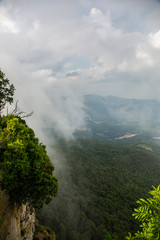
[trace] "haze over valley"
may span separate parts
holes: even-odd
[[[159,184],[160,166],[160,152],[159,148],[160,144],[159,136],[160,116],[156,109],[160,107],[160,102],[155,100],[139,100],[118,98],[112,96],[104,97],[96,95],[88,95],[84,97],[84,108],[86,119],[86,127],[78,129],[75,133],[73,139],[67,140],[61,136],[57,135],[53,124],[53,128],[45,128],[45,132],[48,134],[49,138],[54,140],[55,144],[49,146],[56,151],[52,158],[56,157],[58,160],[55,164],[60,187],[58,197],[50,205],[45,207],[39,214],[39,218],[43,224],[49,225],[56,233],[57,239],[100,239],[104,240],[104,235],[109,234],[114,237],[116,233],[119,239],[123,239],[129,232],[133,233],[138,230],[138,222],[134,221],[132,216],[133,210],[136,206],[136,200],[143,196],[148,197],[148,192],[152,186]]]

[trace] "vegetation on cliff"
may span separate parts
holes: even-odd
[[[2,134],[3,142],[0,159],[0,166],[2,170],[2,188],[7,190],[12,200],[13,201],[19,204],[29,202],[32,206],[37,207],[42,207],[43,203],[49,203],[52,197],[56,196],[57,190],[57,180],[52,174],[54,167],[49,158],[45,150],[45,146],[38,142],[40,141],[36,138],[33,130],[26,125],[25,121],[19,118],[12,115],[7,115],[1,119],[0,124],[0,129]]]
[[[54,232],[47,226],[40,225],[37,219],[36,220],[36,226],[35,226],[36,228],[33,240],[46,240],[44,239],[49,240],[56,240],[56,237]]]
[[[51,162],[44,145],[40,143],[38,138],[36,138],[33,130],[27,126],[26,122],[18,116],[12,115],[8,115],[6,116],[0,117],[0,159],[1,179],[0,181],[2,189],[6,189],[9,194],[12,201],[17,203],[20,205],[27,202],[33,206],[39,208],[43,206],[43,202],[47,204],[51,201],[52,197],[55,197],[58,189],[58,185],[57,180],[53,175],[54,166]],[[13,103],[14,86],[10,84],[8,79],[5,79],[5,75],[0,71],[0,110],[2,110],[6,103]]]

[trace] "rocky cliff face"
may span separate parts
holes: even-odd
[[[29,206],[29,204],[19,206],[16,204],[12,204],[10,203],[8,194],[1,190],[0,191],[0,239],[3,240],[32,240],[35,230],[35,214],[34,209]]]

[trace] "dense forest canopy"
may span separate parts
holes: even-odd
[[[154,184],[156,187],[159,183],[160,167],[160,157],[158,152],[158,148],[153,149],[153,152],[142,148],[130,146],[119,146],[91,140],[80,140],[75,142],[65,144],[61,142],[57,147],[57,152],[63,152],[64,162],[65,169],[61,168],[58,173],[59,185],[59,193],[57,198],[51,204],[47,206],[41,211],[40,216],[41,222],[48,225],[56,232],[57,240],[78,240],[82,238],[85,240],[103,240],[106,234],[115,235],[119,235],[119,239],[124,239],[130,231],[133,235],[139,228],[139,222],[134,220],[132,216],[133,211],[137,206],[136,201],[140,198],[149,197],[148,193]]]

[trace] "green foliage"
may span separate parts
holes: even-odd
[[[119,239],[118,235],[114,234],[112,235],[108,233],[107,235],[106,233],[104,240],[119,240]]]
[[[11,115],[7,115],[1,119],[0,126],[2,134],[2,138],[5,139],[2,143],[1,153],[0,158],[0,167],[2,170],[2,180],[1,182],[2,188],[7,190],[9,194],[12,201],[20,204],[28,202],[33,206],[38,208],[42,207],[43,203],[47,204],[51,201],[52,197],[56,196],[58,186],[57,184],[57,180],[52,174],[54,167],[51,162],[46,152],[45,146],[38,142],[40,141],[36,138],[33,130],[26,125],[25,121],[18,117]]]
[[[160,156],[154,152],[148,151],[139,148],[116,146],[100,142],[84,140],[80,140],[71,144],[67,143],[66,145],[60,142],[56,150],[57,153],[63,153],[64,159],[63,164],[66,168],[59,168],[57,174],[59,181],[59,192],[58,197],[54,199],[52,203],[41,210],[41,217],[42,223],[50,226],[55,231],[57,240],[73,240],[78,239],[89,240],[104,240],[104,236],[108,233],[113,237],[115,232],[121,240],[125,238],[130,231],[133,234],[139,230],[138,220],[136,220],[132,217],[133,209],[137,207],[136,200],[142,196],[149,197],[148,191],[150,190],[152,185],[158,185],[160,173]]]
[[[11,104],[13,101],[13,97],[15,89],[12,83],[11,85],[9,81],[6,77],[5,79],[5,75],[0,69],[0,113],[5,106],[7,102],[8,103]]]
[[[128,240],[137,240],[141,239],[146,240],[153,240],[160,239],[160,184],[157,188],[153,187],[155,189],[149,192],[152,196],[152,198],[147,198],[146,200],[141,198],[141,199],[136,202],[140,205],[138,208],[134,209],[135,213],[133,215],[134,217],[140,221],[141,221],[141,225],[139,226],[143,229],[141,231],[137,231],[133,237],[130,232],[129,234],[130,235],[125,238]]]

